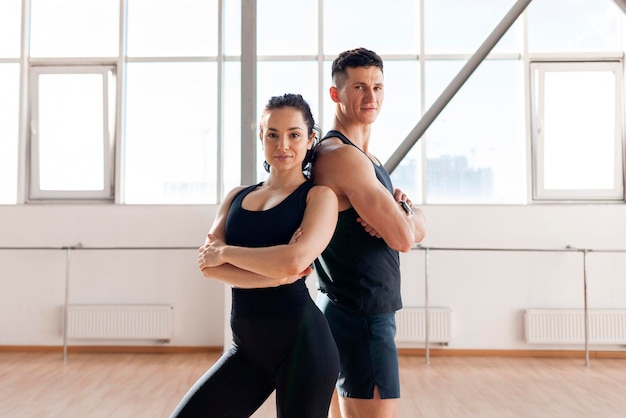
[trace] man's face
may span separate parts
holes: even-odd
[[[342,113],[349,119],[363,123],[371,124],[375,121],[381,109],[384,98],[384,79],[382,71],[376,66],[368,67],[351,67],[347,68],[346,75],[341,86],[337,86],[337,97],[335,100],[340,106]]]

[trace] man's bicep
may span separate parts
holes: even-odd
[[[393,197],[385,187],[380,183],[376,177],[367,179],[362,176],[350,186],[350,190],[348,198],[352,206],[361,218],[378,230],[387,221],[395,208]]]

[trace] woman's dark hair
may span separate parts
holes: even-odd
[[[336,57],[332,64],[331,73],[332,78],[336,85],[341,84],[347,75],[346,70],[347,68],[368,67],[374,66],[379,68],[382,73],[383,71],[383,61],[381,57],[373,51],[363,48],[355,48],[357,49],[348,50],[341,53]]]
[[[274,96],[269,99],[264,109],[263,115],[273,110],[288,107],[292,107],[300,111],[307,126],[307,139],[311,134],[315,133],[313,144],[311,149],[307,151],[306,155],[302,164],[302,168],[304,176],[310,179],[311,168],[315,153],[314,152],[315,147],[319,141],[321,136],[321,131],[319,127],[315,122],[309,105],[300,94],[295,94],[287,93],[280,96]],[[264,160],[263,165],[264,168],[269,174],[270,166],[268,162]]]

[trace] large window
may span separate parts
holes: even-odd
[[[624,14],[614,0],[543,0],[533,2],[528,6],[527,15],[528,28],[527,39],[529,54],[529,91],[531,95],[530,117],[531,125],[529,129],[532,148],[532,162],[529,166],[532,188],[529,194],[536,201],[624,201],[624,112],[623,59],[624,51],[623,34]]]
[[[81,66],[72,67],[50,66],[46,67],[32,67],[31,72],[31,83],[32,93],[30,131],[31,147],[29,196],[31,200],[47,199],[102,199],[109,200],[113,198],[113,143],[115,120],[115,80],[113,68],[100,66],[85,67]]]
[[[531,2],[527,8],[528,24],[528,47],[531,53],[592,53],[614,51],[623,51],[622,28],[623,14],[613,0],[541,0]]]
[[[430,54],[471,54],[476,50],[515,3],[515,0],[476,0],[470,1],[448,0],[424,0],[424,35],[425,53]],[[513,52],[518,52],[520,46],[516,39],[517,26],[506,33],[493,50],[494,53]]]
[[[594,63],[563,62],[559,63],[531,63],[532,79],[534,174],[534,198],[540,200],[624,200],[623,178],[623,136],[621,117],[623,113],[622,100],[622,66],[617,62],[600,62]]]
[[[215,89],[216,72],[215,63],[177,62],[160,63],[132,63],[127,66],[127,116],[125,133],[124,184],[124,202],[134,204],[216,203],[218,199],[216,187],[217,95]]]
[[[30,26],[30,56],[50,58],[62,57],[66,58],[101,57],[117,57],[119,50],[119,2],[108,0],[30,0],[31,5]]]
[[[524,164],[525,156],[522,115],[519,108],[520,96],[520,63],[512,60],[484,61],[445,108],[426,133],[424,140],[426,163],[426,203],[444,204],[448,203],[519,204],[525,202],[525,168]],[[462,63],[451,61],[434,61],[426,66],[427,89],[426,96],[428,104],[433,102],[447,85],[449,76],[457,73]]]
[[[385,103],[372,131],[370,150],[385,164],[510,10],[519,3],[515,0],[400,0],[389,2],[374,0],[256,0],[234,0],[2,0],[0,6],[0,204],[64,200],[126,204],[215,204],[243,178],[265,178],[256,127],[268,97],[294,91],[306,97],[324,133],[332,128],[335,104],[329,98],[331,62],[340,51],[361,46],[374,50],[384,58]],[[501,38],[453,96],[391,174],[393,182],[419,204],[525,204],[540,202],[624,201],[623,14],[613,0],[536,0]],[[256,25],[241,25],[252,9],[256,9]],[[242,89],[255,79],[256,89]]]
[[[49,199],[82,199],[134,204],[159,204],[214,203],[219,202],[218,173],[222,166],[220,155],[228,155],[226,150],[218,151],[219,119],[226,114],[219,106],[218,63],[218,0],[128,0],[124,1],[96,0],[87,3],[79,0],[32,0],[30,9],[31,107],[28,136],[30,157],[28,197],[31,201]]]
[[[345,50],[357,47],[366,47],[375,51],[380,54],[404,56],[405,60],[411,56],[414,60],[419,52],[420,28],[419,22],[420,16],[420,0],[397,0],[391,1],[369,0],[324,0],[323,5],[323,50],[325,54],[335,55]]]
[[[526,201],[525,187],[526,183],[523,111],[519,104],[523,101],[523,66],[519,53],[521,49],[520,36],[522,28],[517,21],[502,37],[485,60],[480,64],[446,105],[421,138],[424,161],[423,192],[424,204],[520,204]],[[445,90],[475,52],[516,2],[511,0],[497,2],[486,0],[474,2],[462,2],[455,0],[424,0],[424,85],[424,110],[429,109]]]
[[[218,25],[217,0],[127,0],[128,8],[128,39],[127,54],[132,57],[201,57],[216,56],[218,49]]]
[[[23,32],[28,45],[29,69],[27,134],[29,155],[27,192],[26,201],[68,200],[77,201],[113,201],[115,188],[115,143],[118,123],[117,114],[119,75],[117,57],[119,53],[119,29],[120,13],[119,4],[106,0],[95,0],[88,3],[78,0],[31,0],[29,10],[30,32]]]

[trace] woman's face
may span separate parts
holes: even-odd
[[[301,111],[293,107],[282,107],[284,108],[274,109],[266,112],[262,118],[260,136],[262,143],[266,160],[273,169],[280,170],[285,170],[296,169],[301,172],[302,170],[302,165],[308,149],[313,145],[314,134],[308,135],[308,128]]]

